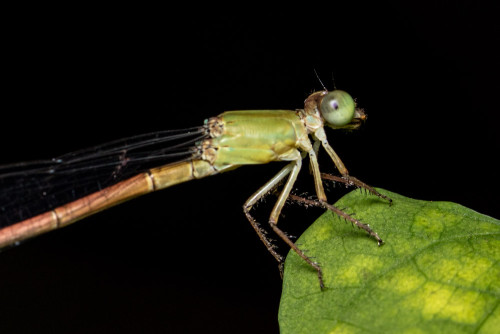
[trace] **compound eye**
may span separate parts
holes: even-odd
[[[320,105],[320,111],[323,117],[326,121],[330,125],[338,127],[343,126],[349,124],[352,120],[354,116],[355,112],[355,103],[351,96],[347,92],[339,90],[335,90],[326,94],[323,98]]]

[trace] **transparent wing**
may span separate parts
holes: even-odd
[[[53,159],[17,163],[0,166],[0,228],[31,217],[100,190],[148,169],[172,162],[196,158],[196,143],[207,137],[204,126],[186,129],[155,132],[126,138],[66,154]]]

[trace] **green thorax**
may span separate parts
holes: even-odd
[[[217,157],[214,164],[217,167],[225,167],[229,165],[261,164],[276,161],[287,160],[287,156],[296,151],[298,139],[307,136],[307,132],[298,113],[291,110],[246,110],[242,111],[227,111],[217,117],[223,126],[222,134],[212,139],[212,144],[217,150]]]

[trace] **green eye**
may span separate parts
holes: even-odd
[[[329,125],[338,126],[343,126],[349,124],[352,120],[354,116],[355,108],[355,103],[351,96],[347,92],[339,90],[335,90],[325,95],[322,100],[320,106],[320,110],[323,117]]]

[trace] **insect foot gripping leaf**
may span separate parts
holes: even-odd
[[[386,243],[381,248],[363,232],[326,212],[297,240],[322,266],[326,290],[320,291],[315,273],[294,252],[290,252],[286,260],[282,296],[279,314],[281,333],[450,333],[500,333],[500,221],[473,211],[457,204],[446,202],[430,202],[415,200],[379,189],[379,191],[393,199],[393,205],[389,206],[384,201],[362,194],[358,191],[351,192],[336,203],[336,207],[349,207],[360,220],[371,225]]]

